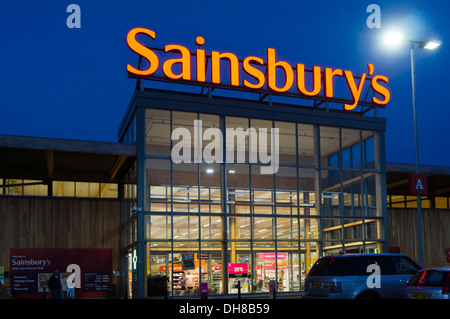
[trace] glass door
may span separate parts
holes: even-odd
[[[269,292],[269,288],[270,280],[276,280],[276,267],[275,252],[262,252],[260,253],[255,253],[255,279],[254,283],[255,287],[255,292]]]
[[[134,250],[129,250],[126,256],[127,266],[127,270],[126,277],[127,277],[125,286],[126,290],[126,297],[130,299],[137,296],[137,269],[136,265],[137,261],[136,249],[132,249]]]
[[[173,288],[174,296],[179,296],[198,295],[200,292],[200,261],[198,253],[194,252],[184,251],[186,252],[173,253],[172,263],[168,266],[172,266],[172,272]],[[204,261],[203,259],[201,266],[204,267]]]
[[[228,278],[228,289],[229,293],[237,293],[240,286],[241,293],[250,293],[251,289],[251,285],[250,281],[251,275],[251,262],[250,253],[237,253],[235,259],[232,259],[232,262],[227,264]]]
[[[157,253],[151,252],[149,260],[150,264],[148,265],[147,278],[147,292],[148,296],[165,296],[166,294],[170,295],[171,289],[171,280],[169,280],[169,263],[168,265],[169,257],[168,259],[169,253],[163,253],[159,252]]]

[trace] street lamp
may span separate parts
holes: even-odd
[[[434,40],[423,41],[407,40],[407,42],[410,42],[411,62],[412,88],[413,113],[414,125],[415,154],[415,173],[418,174],[419,172],[419,159],[418,138],[417,111],[416,98],[415,75],[415,44],[418,44],[419,49],[424,49],[431,50],[437,48],[441,43],[440,41]],[[421,195],[417,195],[418,240],[419,252],[419,260],[420,266],[423,266],[422,237],[422,227],[421,204]],[[400,45],[403,41],[403,37],[401,33],[397,32],[393,32],[387,34],[385,38],[385,43],[391,45]]]

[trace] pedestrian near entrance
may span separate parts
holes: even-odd
[[[62,290],[59,271],[58,269],[55,269],[52,276],[49,278],[48,285],[49,289],[52,293],[53,299],[62,299]]]

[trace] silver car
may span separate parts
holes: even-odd
[[[450,299],[450,267],[434,267],[436,268],[431,268],[419,270],[412,278],[404,289],[404,297],[407,299]]]
[[[348,299],[403,299],[403,290],[407,283],[411,278],[420,268],[415,262],[405,255],[397,254],[344,254],[342,255],[328,256],[319,258],[313,266],[305,279],[304,291],[302,294],[302,299],[316,299],[325,298]]]

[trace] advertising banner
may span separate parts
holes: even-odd
[[[185,270],[191,270],[195,269],[195,257],[193,253],[182,253],[182,269]]]
[[[275,253],[260,253],[259,256],[259,260],[275,260]],[[286,254],[284,253],[277,253],[276,255],[278,260],[284,260],[286,258]]]
[[[230,277],[238,277],[247,276],[248,272],[248,267],[247,263],[231,263],[229,264],[228,265],[228,272]]]
[[[74,277],[72,282],[76,289],[76,297],[86,298],[93,297],[101,297],[106,296],[111,281],[112,271],[112,249],[10,249],[10,263],[11,293],[14,298],[23,299],[43,298],[43,293],[49,293],[48,298],[52,298],[48,288],[48,282],[50,278],[55,270],[59,270],[62,290],[63,293],[67,292],[68,288],[67,278],[70,276]]]

